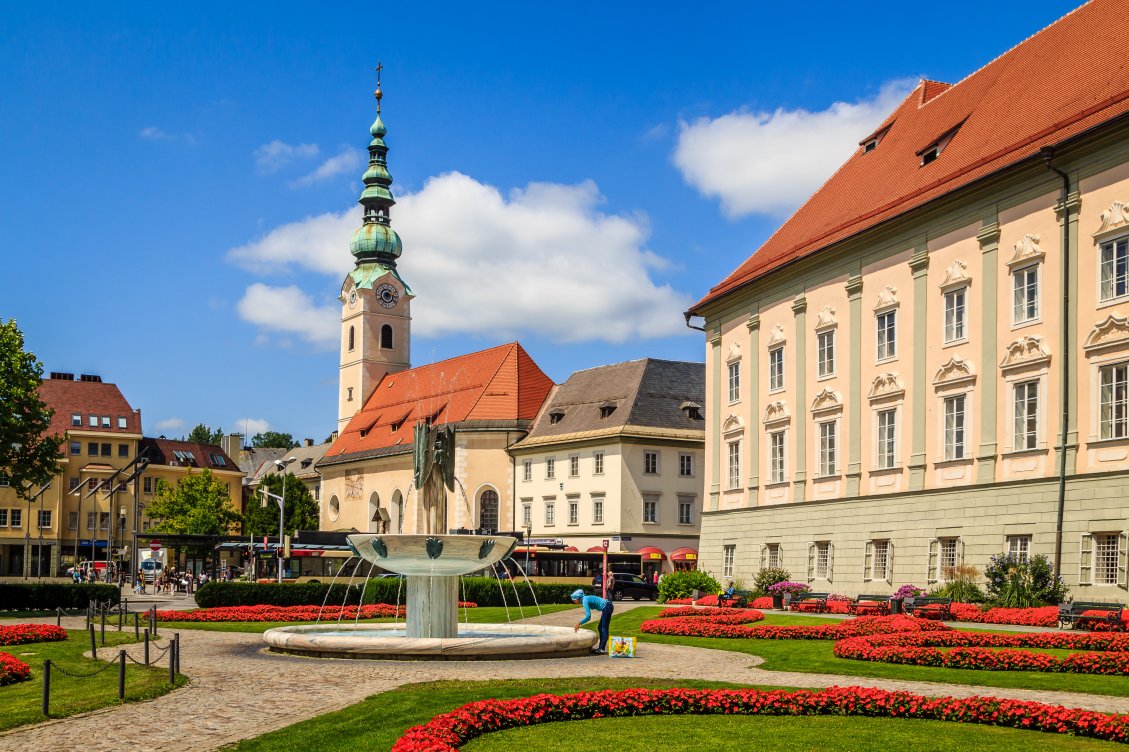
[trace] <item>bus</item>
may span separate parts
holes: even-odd
[[[541,581],[583,584],[591,585],[593,578],[603,572],[604,552],[587,552],[559,550],[536,546],[528,547],[518,546],[508,559],[503,562],[511,576],[520,576],[519,566],[529,578]],[[635,552],[607,552],[608,568],[614,573],[643,575],[642,554]]]

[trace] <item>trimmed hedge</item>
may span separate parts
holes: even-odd
[[[120,601],[120,591],[116,585],[106,584],[41,583],[0,583],[0,614],[5,610],[29,611],[52,610],[58,607],[66,609],[86,609],[90,601],[109,602],[116,606]]]
[[[277,606],[320,605],[324,602],[328,606],[355,605],[360,602],[361,586],[339,583],[331,585],[324,583],[283,583],[208,582],[195,595],[196,604],[204,608],[228,606],[272,605]],[[523,581],[499,581],[505,592],[504,600],[497,579],[483,577],[466,577],[461,580],[458,598],[484,606],[533,606],[534,596],[530,591],[531,584],[539,604],[560,604],[569,602],[569,596],[578,586],[570,584],[553,584],[532,582],[528,585]],[[364,604],[396,604],[398,593],[400,604],[406,603],[406,586],[402,580],[395,578],[375,578],[369,580],[364,589]]]

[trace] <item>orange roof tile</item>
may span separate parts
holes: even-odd
[[[1124,51],[1129,44],[1129,19],[1123,0],[1093,0],[1047,27],[956,84],[923,81],[883,124],[888,127],[876,149],[866,153],[861,148],[811,197],[756,252],[693,307],[691,312],[785,265],[828,248],[834,244],[996,172],[1039,155],[1041,147],[1057,144],[1129,111],[1129,67],[1124,60]],[[960,126],[936,160],[922,166],[920,153],[956,126]]]
[[[327,452],[322,464],[332,464],[334,458],[360,454],[379,454],[398,447],[409,448],[412,444],[415,423],[430,418],[434,424],[452,424],[470,420],[497,421],[532,420],[554,384],[517,342],[384,376],[362,409],[356,413]]]
[[[63,436],[69,429],[130,434],[141,434],[140,412],[135,412],[116,385],[99,381],[84,381],[65,378],[49,378],[41,382],[38,392],[44,403],[55,411],[47,431],[48,435]],[[89,426],[90,415],[98,418],[98,426]],[[72,415],[79,415],[81,425],[72,425]],[[109,417],[109,427],[102,427],[102,417]],[[125,418],[125,428],[118,428],[119,418]]]

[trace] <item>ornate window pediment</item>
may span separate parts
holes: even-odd
[[[1109,208],[1102,212],[1100,216],[1101,225],[1098,230],[1093,234],[1095,238],[1117,230],[1122,230],[1129,226],[1129,205],[1119,201],[1114,201]]]
[[[1031,365],[1049,362],[1050,354],[1046,349],[1042,337],[1036,336],[1024,336],[1007,345],[1004,356],[1000,363],[1001,370],[1006,371]]]
[[[1095,325],[1085,341],[1083,348],[1088,352],[1106,349],[1123,347],[1129,344],[1129,318],[1111,312],[1105,320]]]
[[[877,376],[873,381],[867,399],[874,400],[904,395],[905,390],[904,384],[900,380],[896,372],[886,372]]]
[[[742,354],[740,346],[737,342],[732,343],[727,352],[726,361],[729,362],[740,359]]]
[[[835,308],[827,304],[818,315],[815,327],[816,330],[820,330],[835,327],[837,326],[836,313]]]
[[[814,399],[811,406],[811,411],[813,414],[824,413],[842,409],[842,403],[839,393],[829,388],[824,388]]]
[[[1013,256],[1007,263],[1008,267],[1030,262],[1043,260],[1045,254],[1039,245],[1040,241],[1040,235],[1028,233],[1020,240],[1015,243]]]
[[[784,331],[781,325],[777,324],[771,330],[768,342],[768,347],[773,347],[785,343],[786,339]]]
[[[731,413],[722,423],[721,429],[723,433],[727,433],[742,430],[744,427],[744,423],[740,416]]]
[[[943,365],[936,372],[933,382],[934,386],[946,386],[975,381],[975,374],[972,362],[954,355]]]
[[[945,276],[940,285],[941,289],[945,289],[968,284],[971,278],[967,272],[967,265],[964,261],[957,259],[946,270]]]
[[[896,296],[897,292],[896,288],[892,286],[886,286],[878,293],[876,305],[874,307],[875,311],[898,306],[900,303]]]
[[[766,425],[771,424],[784,422],[790,420],[790,415],[785,405],[782,401],[776,401],[767,405],[764,415],[763,421]]]

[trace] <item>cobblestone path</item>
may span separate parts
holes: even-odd
[[[715,680],[740,683],[814,688],[854,685],[950,696],[987,695],[1037,701],[1108,712],[1129,713],[1129,698],[1062,692],[1013,689],[761,670],[756,656],[671,644],[641,644],[635,660],[611,660],[605,657],[544,660],[461,662],[420,662],[325,660],[264,653],[260,634],[181,630],[182,651],[181,670],[192,679],[187,686],[151,701],[132,703],[0,733],[0,752],[79,748],[90,752],[201,751],[212,750],[334,710],[407,683],[440,680],[475,680],[596,676]],[[549,614],[537,621],[562,625],[574,624],[580,609]],[[75,619],[65,626],[82,628],[82,619]],[[139,656],[141,647],[133,646],[130,653]]]

